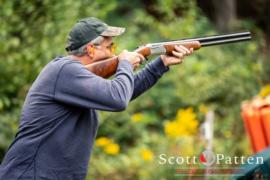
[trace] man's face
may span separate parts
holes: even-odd
[[[114,44],[112,40],[112,37],[104,37],[104,39],[100,45],[97,45],[93,48],[95,48],[95,52],[94,54],[93,61],[98,61],[106,59],[114,56],[115,55],[114,52]]]

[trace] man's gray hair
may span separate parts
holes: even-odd
[[[98,37],[86,44],[82,46],[77,49],[70,51],[68,51],[68,53],[69,55],[82,56],[86,54],[86,48],[89,43],[90,43],[97,46],[101,44],[103,42],[104,38],[105,37],[99,36]]]

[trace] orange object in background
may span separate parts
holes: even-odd
[[[266,141],[269,147],[270,143],[270,106],[269,106],[265,108],[262,108],[260,112],[261,112],[261,118],[265,134],[266,138]]]
[[[257,98],[250,102],[248,102],[243,104],[241,113],[245,126],[245,128],[249,136],[253,151],[255,153],[259,152],[265,149],[270,146],[270,102],[260,98]]]

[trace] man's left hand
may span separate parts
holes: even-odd
[[[188,49],[185,47],[181,45],[176,45],[174,51],[172,51],[172,55],[161,55],[161,58],[165,66],[168,66],[182,63],[184,58],[189,55],[193,53],[193,48],[189,49]]]

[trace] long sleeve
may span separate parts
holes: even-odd
[[[90,72],[82,65],[78,63],[69,63],[64,65],[60,71],[56,83],[54,95],[55,99],[58,101],[69,104],[82,107],[108,111],[120,111],[125,109],[127,105],[131,98],[133,92],[134,86],[134,82],[133,69],[131,64],[128,61],[124,60],[119,63],[115,77],[113,80],[107,80],[94,74]]]
[[[134,80],[134,89],[133,94],[131,100],[135,99],[136,98],[154,85],[163,74],[169,70],[169,68],[164,65],[160,57],[146,65],[140,72],[135,75]]]

